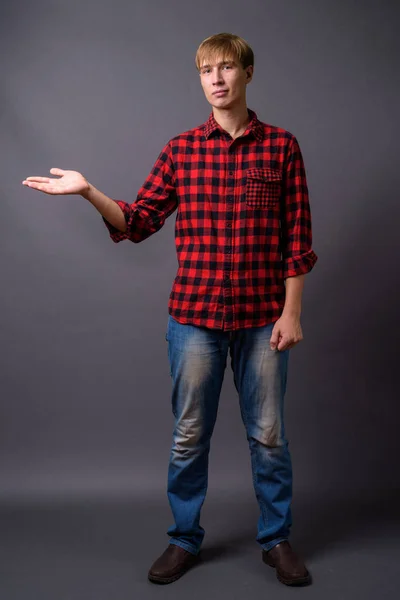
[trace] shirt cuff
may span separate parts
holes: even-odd
[[[314,266],[318,259],[317,256],[313,250],[309,250],[309,251],[303,254],[293,257],[289,257],[284,260],[284,279],[295,276],[308,273]]]

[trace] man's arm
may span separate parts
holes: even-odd
[[[276,323],[273,330],[270,343],[272,349],[276,348],[280,351],[292,348],[296,344],[303,339],[300,321],[302,296],[304,285],[304,277],[313,267],[317,261],[317,257],[312,248],[312,236],[311,215],[305,169],[301,151],[296,139],[293,135],[289,144],[284,170],[281,204],[281,243],[283,263],[283,274],[285,281],[285,303],[281,317]]]
[[[23,185],[51,195],[80,195],[91,203],[102,216],[113,241],[117,242],[127,239],[137,243],[145,239],[160,229],[164,224],[167,217],[172,214],[177,207],[178,203],[175,187],[175,173],[172,158],[172,150],[168,142],[160,153],[149,175],[140,190],[134,203],[130,204],[121,200],[113,200],[97,189],[79,172],[57,168],[50,169],[50,174],[60,176],[57,178],[30,176],[23,180]]]
[[[311,213],[305,167],[301,151],[296,138],[292,136],[289,143],[283,176],[283,185],[281,203],[281,245],[283,261],[283,271],[284,279],[307,273],[314,267],[317,257],[312,248],[312,234]]]
[[[285,302],[284,308],[282,314],[289,317],[300,319],[301,311],[302,296],[304,285],[304,281],[305,275],[301,274],[296,276],[290,277],[285,280],[286,289]]]
[[[303,336],[300,319],[301,311],[302,294],[304,286],[305,274],[289,277],[285,281],[286,290],[285,299],[285,304],[280,318],[275,324],[271,335],[270,344],[271,349],[277,349],[278,351],[289,350],[302,340]]]
[[[172,156],[172,149],[170,143],[164,146],[144,183],[139,190],[135,201],[130,204],[121,200],[114,200],[115,204],[121,209],[125,222],[123,230],[118,215],[116,223],[103,214],[103,220],[109,231],[111,239],[117,243],[123,240],[128,239],[135,243],[139,243],[159,230],[164,224],[166,219],[174,212],[178,205],[175,183],[175,171]],[[101,204],[104,199],[95,193],[96,200]],[[114,217],[115,213],[110,215]]]
[[[123,233],[127,228],[126,220],[123,211],[117,202],[116,202],[107,196],[88,182],[87,188],[80,194],[95,207],[102,216],[105,219],[116,229]]]

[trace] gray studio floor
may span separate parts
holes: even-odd
[[[191,599],[218,598],[241,599],[251,597],[282,599],[297,596],[320,600],[393,599],[398,597],[397,581],[400,574],[400,553],[398,512],[399,494],[387,494],[374,498],[356,497],[333,501],[328,495],[318,500],[298,497],[293,507],[294,521],[292,544],[305,558],[315,580],[311,586],[292,589],[279,583],[273,570],[261,562],[260,551],[254,539],[257,507],[252,496],[207,500],[203,510],[203,525],[207,531],[200,563],[175,583],[165,586],[153,585],[146,578],[148,568],[167,543],[166,529],[170,521],[169,509],[164,498],[151,501],[123,500],[59,500],[25,503],[3,502],[0,511],[0,600],[143,600],[157,598]]]

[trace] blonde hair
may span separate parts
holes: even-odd
[[[223,60],[237,59],[244,69],[250,65],[254,65],[254,54],[252,49],[244,39],[236,35],[229,33],[219,33],[206,38],[199,46],[196,53],[195,62],[198,72],[205,60],[213,62],[219,57]]]

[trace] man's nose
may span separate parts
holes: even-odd
[[[217,84],[223,83],[223,80],[222,73],[219,69],[215,69],[212,74],[212,82],[214,85]]]

